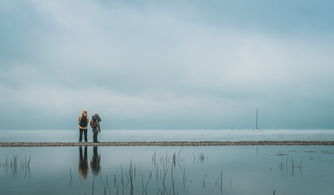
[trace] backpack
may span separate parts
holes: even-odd
[[[88,125],[88,121],[87,117],[83,116],[82,115],[79,125],[82,127],[86,127]]]
[[[97,123],[93,120],[90,121],[90,126],[93,128],[97,127]]]

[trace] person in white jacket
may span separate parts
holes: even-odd
[[[89,122],[88,111],[87,109],[84,109],[82,113],[78,118],[79,126],[79,142],[83,141],[82,140],[82,134],[84,134],[84,138],[86,143],[87,141],[87,131]]]

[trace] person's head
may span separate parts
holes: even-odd
[[[86,109],[84,109],[82,113],[82,115],[87,116],[88,110]]]
[[[101,121],[101,119],[98,114],[99,113],[95,113],[93,117],[95,120]]]

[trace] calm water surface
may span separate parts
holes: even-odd
[[[270,140],[278,140],[282,141],[291,140],[301,140],[299,141],[310,140],[322,141],[334,140],[334,130],[260,130],[256,131],[252,130],[102,130],[102,132],[99,136],[99,141],[247,141]],[[44,141],[58,141],[69,142],[78,141],[79,130],[74,129],[72,130],[47,130],[29,131],[25,130],[19,131],[17,130],[13,131],[1,131],[0,141],[4,142],[7,141],[31,141],[35,142]],[[89,129],[88,135],[90,142],[92,139],[92,133]]]
[[[334,194],[334,146],[233,146],[187,147],[148,147],[47,147],[15,148],[0,148],[0,194],[23,194],[27,195],[46,194],[88,194],[141,194],[177,194],[181,195],[186,194],[197,195],[210,194],[242,195],[240,194],[255,195],[281,194],[290,195],[321,195]]]

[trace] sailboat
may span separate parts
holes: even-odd
[[[255,131],[258,131],[259,130],[258,125],[258,107],[256,110],[256,116],[255,127]]]

